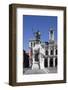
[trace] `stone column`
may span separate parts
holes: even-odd
[[[48,52],[48,57],[49,55],[48,60],[48,67],[50,67],[50,47],[49,45]]]
[[[32,60],[32,70],[34,67],[35,60],[34,55],[34,51],[33,49]]]
[[[56,55],[55,50],[56,52],[55,45],[54,47],[54,57]]]
[[[48,67],[50,67],[50,58],[48,56]]]
[[[53,59],[53,67],[55,67],[55,56]]]
[[[53,63],[53,67],[55,67],[55,54],[56,56],[55,52],[56,50],[54,45],[54,54]]]

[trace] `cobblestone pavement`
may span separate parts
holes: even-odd
[[[51,68],[39,69],[33,69],[33,70],[30,68],[24,68],[24,72],[23,70],[24,75],[33,74],[44,74],[53,73],[57,73],[57,68],[53,67]]]

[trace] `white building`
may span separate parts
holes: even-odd
[[[32,69],[35,69],[33,68],[38,69],[38,68],[41,69],[52,67],[57,67],[57,44],[55,40],[54,39],[54,32],[52,28],[50,28],[49,33],[49,41],[47,42],[42,42],[40,39],[41,34],[40,33],[39,31],[35,32],[35,39],[34,40],[30,40],[29,43],[29,64]]]

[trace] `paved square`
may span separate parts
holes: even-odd
[[[56,67],[52,67],[52,69],[50,66],[49,68],[41,69],[33,69],[33,70],[30,68],[24,68],[24,72],[23,70],[24,75],[35,74],[44,74],[53,73],[57,73],[57,68]]]

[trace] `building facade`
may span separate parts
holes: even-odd
[[[34,36],[35,36],[34,40],[30,40],[29,43],[29,66],[33,69],[42,69],[52,67],[57,67],[57,44],[54,38],[54,30],[51,28],[50,27],[49,34],[49,41],[47,42],[42,42],[40,38],[41,38],[41,33],[39,31],[35,32]]]

